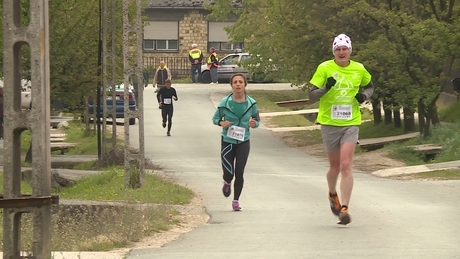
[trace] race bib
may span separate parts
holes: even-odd
[[[172,99],[170,98],[164,98],[163,103],[166,104],[171,104],[172,103]]]
[[[351,120],[352,118],[352,105],[332,105],[331,112],[331,117],[332,119],[345,120]]]
[[[244,138],[246,129],[238,126],[231,126],[228,128],[227,135],[227,136],[233,139],[241,141],[244,141]]]

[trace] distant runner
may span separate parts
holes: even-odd
[[[171,80],[167,79],[165,81],[165,87],[160,88],[158,92],[157,93],[157,98],[160,109],[161,107],[162,113],[162,124],[163,128],[165,128],[167,122],[167,136],[171,136],[170,132],[171,130],[172,124],[173,110],[173,100],[176,101],[178,100],[177,94],[175,89],[171,86]]]

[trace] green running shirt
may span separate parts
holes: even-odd
[[[309,83],[319,88],[325,87],[326,82],[328,77],[334,77],[337,83],[320,98],[319,110],[317,120],[321,125],[340,126],[361,125],[361,115],[359,103],[354,96],[360,91],[360,86],[367,86],[371,81],[371,75],[361,63],[350,60],[350,64],[346,67],[339,66],[332,60],[323,62],[319,66]]]

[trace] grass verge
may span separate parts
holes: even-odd
[[[66,135],[66,142],[79,144],[76,147],[70,148],[66,154],[71,155],[97,155],[98,146],[97,145],[98,141],[97,140],[97,134],[92,131],[87,132],[85,129],[85,125],[78,120],[69,121],[69,126],[63,127],[64,131]],[[117,139],[117,146],[121,149],[123,149],[123,140]],[[106,131],[107,138],[112,138],[112,131]]]
[[[123,161],[123,153],[116,154],[114,153],[109,155],[103,163],[85,162],[77,165],[76,168],[83,169],[95,169],[105,172],[78,179],[75,185],[58,190],[53,188],[52,194],[60,196],[61,204],[53,207],[52,224],[53,251],[102,251],[125,247],[157,232],[168,230],[174,225],[181,224],[173,217],[180,213],[174,209],[174,205],[189,204],[194,195],[193,191],[185,187],[175,184],[162,176],[146,172],[144,185],[140,188],[125,188],[124,175],[124,166],[116,165]],[[86,133],[80,121],[70,121],[69,126],[64,128],[67,142],[77,143],[77,147],[73,148],[66,154],[81,155],[97,155],[97,139],[94,133]],[[32,215],[26,213],[21,215],[21,235],[22,251],[32,251],[33,235]],[[22,149],[24,153],[28,150],[30,143],[30,133],[26,130],[22,135]],[[24,181],[21,185],[21,194],[32,194],[32,189],[30,184]],[[3,175],[0,175],[0,193],[3,192]],[[0,226],[0,240],[3,240],[3,226]],[[130,176],[139,176],[130,171]],[[120,140],[120,147],[124,141]],[[1,242],[0,249],[4,249]]]
[[[61,205],[52,207],[52,251],[108,251],[113,249],[126,247],[133,243],[138,241],[157,232],[168,230],[172,224],[178,224],[178,222],[171,220],[172,216],[179,212],[165,206],[148,206],[144,207],[126,206],[100,205]],[[32,251],[34,242],[33,231],[32,215],[27,213],[21,214],[21,251]],[[0,231],[0,237],[3,241],[3,231]],[[3,250],[3,243],[0,243],[0,250]],[[3,211],[0,214],[3,218]]]
[[[72,205],[59,205],[53,207],[53,251],[94,251],[109,250],[124,247],[156,232],[167,230],[178,222],[172,219],[178,212],[168,205],[189,204],[194,194],[190,189],[172,183],[157,175],[151,174],[146,174],[144,187],[138,189],[124,188],[124,171],[118,167],[111,170],[79,179],[75,186],[51,191],[54,195],[59,195],[60,199],[70,200]],[[22,225],[22,232],[24,249],[31,249],[32,239],[32,222],[29,214],[24,214]],[[23,182],[21,188],[23,194],[29,194],[33,191],[27,182]],[[3,174],[0,178],[0,192],[3,192]],[[3,225],[0,225],[0,239],[3,239]],[[83,202],[84,200],[95,201],[98,204]],[[115,205],[106,201],[117,202]],[[0,243],[0,249],[4,248]]]
[[[148,173],[145,174],[145,183],[143,187],[136,189],[124,188],[124,170],[121,168],[116,168],[102,173],[79,179],[75,186],[53,191],[63,199],[72,199],[102,201],[119,201],[162,204],[189,204],[194,193],[188,188],[174,184],[157,175]]]
[[[402,143],[398,143],[389,145],[388,146],[392,151],[389,153],[392,158],[400,160],[410,165],[417,165],[431,163],[447,162],[450,161],[460,160],[460,123],[450,123],[442,125],[432,126],[429,137],[425,138],[421,136]],[[409,146],[416,145],[420,145],[422,144],[429,144],[440,145],[442,148],[441,152],[435,156],[428,156],[420,155]]]

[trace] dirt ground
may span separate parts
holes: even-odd
[[[153,247],[160,247],[167,243],[177,239],[183,234],[188,232],[200,226],[204,225],[208,222],[209,218],[205,211],[200,197],[196,196],[188,206],[196,206],[200,212],[183,210],[179,215],[174,217],[181,222],[168,231],[162,232],[146,238],[140,242],[134,244],[132,248]],[[353,164],[354,169],[367,173],[370,173],[378,170],[405,166],[405,164],[399,161],[392,159],[387,156],[387,151],[377,150],[369,152],[355,154]],[[299,147],[291,132],[276,132],[278,133],[273,133],[275,137],[282,139],[284,143],[291,147],[302,151],[307,154],[317,156],[326,159],[326,154],[322,145],[320,144]],[[123,136],[123,127],[117,126],[117,135]]]

